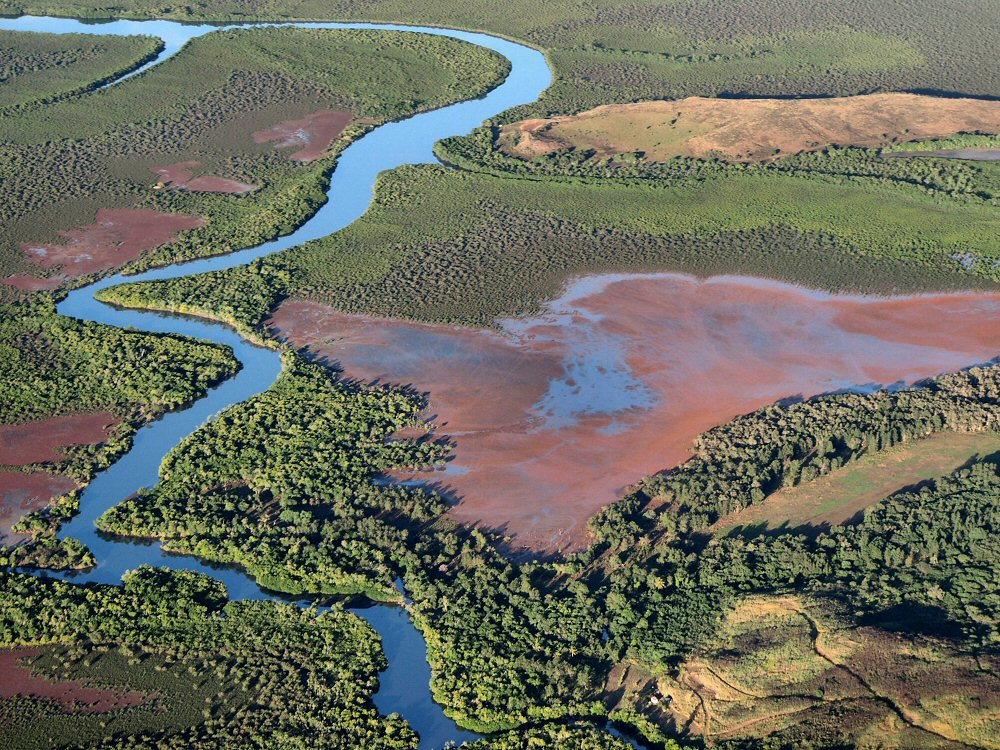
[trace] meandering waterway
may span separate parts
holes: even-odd
[[[670,274],[627,274],[579,279],[538,318],[502,321],[502,332],[476,331],[342,315],[295,299],[278,309],[273,326],[300,346],[324,342],[352,376],[410,383],[431,393],[431,405],[456,439],[456,459],[440,477],[464,496],[456,520],[505,527],[535,549],[584,544],[583,521],[630,482],[684,459],[695,435],[719,422],[780,398],[851,388],[893,385],[990,359],[1000,350],[1000,294],[933,295],[879,299],[826,295],[772,282],[737,278],[696,279]],[[150,281],[225,269],[339,231],[366,212],[378,173],[404,164],[434,161],[432,145],[443,137],[463,134],[506,109],[536,100],[552,78],[541,52],[480,33],[398,25],[323,23],[188,25],[165,21],[84,22],[68,19],[25,17],[0,20],[0,29],[55,33],[146,34],[162,38],[165,47],[157,58],[107,85],[118,85],[178,53],[189,40],[222,29],[259,26],[410,31],[451,37],[492,49],[511,60],[509,78],[485,96],[380,126],[344,150],[331,177],[327,203],[291,235],[231,254],[171,265],[133,276],[115,275],[74,291],[59,304],[59,313],[108,325],[196,337],[232,347],[243,369],[185,410],[171,413],[137,432],[132,450],[82,491],[79,514],[59,532],[85,542],[99,561],[96,569],[62,576],[117,585],[123,573],[143,563],[203,572],[224,582],[232,599],[277,599],[242,572],[163,552],[157,543],[98,535],[94,522],[103,512],[141,488],[156,484],[161,461],[175,445],[221,410],[266,390],[280,374],[279,353],[250,344],[229,327],[196,318],[112,308],[93,299],[96,291],[128,281]],[[373,701],[383,713],[399,712],[420,735],[423,750],[476,737],[457,727],[431,699],[426,645],[403,608],[377,605],[354,610],[380,632],[389,663]],[[476,492],[490,501],[476,506]]]
[[[195,337],[230,346],[243,369],[184,411],[173,412],[138,431],[130,452],[96,478],[81,494],[79,515],[63,527],[59,535],[75,537],[85,543],[99,560],[96,568],[83,574],[64,574],[77,580],[119,584],[123,573],[144,563],[203,572],[225,582],[231,599],[276,599],[238,570],[212,567],[192,557],[165,554],[157,544],[99,535],[93,522],[106,510],[143,487],[154,486],[162,460],[177,443],[223,409],[268,389],[280,372],[279,353],[250,344],[226,326],[194,318],[116,309],[94,300],[96,291],[128,281],[149,281],[225,269],[336,232],[362,216],[371,201],[375,178],[381,172],[404,164],[434,162],[433,144],[442,138],[467,133],[488,118],[509,108],[534,101],[552,80],[544,55],[529,47],[485,34],[437,28],[365,23],[290,23],[214,25],[188,25],[161,20],[89,22],[61,18],[25,16],[0,20],[0,30],[111,35],[149,35],[161,38],[165,46],[159,57],[107,84],[116,85],[145,71],[180,51],[189,40],[226,28],[286,26],[320,29],[363,29],[404,31],[450,37],[491,49],[509,59],[512,68],[505,81],[482,98],[462,102],[380,126],[344,150],[331,177],[327,203],[293,233],[270,242],[227,255],[172,265],[134,276],[115,275],[71,292],[57,307],[61,314],[108,325]],[[383,713],[399,712],[420,735],[422,750],[477,737],[457,727],[432,700],[429,688],[430,672],[423,639],[402,609],[383,606],[354,610],[372,624],[382,637],[390,667],[380,675],[380,688],[373,701]]]

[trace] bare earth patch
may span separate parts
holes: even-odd
[[[54,499],[76,489],[76,483],[68,477],[40,472],[25,473],[8,471],[0,471],[0,540],[4,543],[16,543],[26,537],[12,532],[11,527],[19,521],[29,512],[48,507]]]
[[[101,412],[66,415],[35,422],[0,425],[0,465],[18,466],[36,463],[60,461],[64,458],[60,451],[63,446],[96,444],[106,441],[111,429],[121,421],[109,412]]]
[[[606,105],[575,115],[522,121],[502,127],[498,144],[506,153],[528,159],[569,148],[594,150],[596,159],[639,151],[650,161],[663,161],[673,157],[720,158],[733,161],[760,161],[834,145],[873,147],[899,140],[908,141],[945,137],[961,132],[1000,133],[1000,101],[934,97],[914,94],[890,93],[848,97],[813,99],[718,99],[695,97],[674,101],[655,101],[630,104]]]
[[[331,144],[343,131],[354,117],[350,112],[331,110],[319,110],[299,120],[292,120],[281,122],[266,130],[255,132],[252,137],[255,143],[275,142],[275,147],[280,149],[289,148],[298,148],[290,155],[293,160],[305,162],[313,161],[321,156]]]
[[[167,243],[179,232],[193,229],[203,225],[205,221],[202,217],[185,214],[173,214],[147,210],[119,208],[98,210],[95,224],[73,230],[58,232],[67,241],[59,244],[21,244],[21,250],[29,261],[45,268],[61,267],[64,275],[77,276],[96,272],[122,265],[139,257],[143,252]]]
[[[59,286],[66,278],[61,275],[50,277],[38,277],[23,275],[12,275],[3,279],[3,282],[21,291],[32,291],[50,290]]]
[[[33,675],[29,667],[22,664],[22,660],[29,660],[40,653],[32,648],[0,651],[0,699],[22,696],[54,701],[64,710],[84,714],[104,713],[140,705],[148,701],[150,696],[134,691],[116,691],[89,686],[84,680],[66,680],[52,681]]]
[[[234,180],[211,175],[194,176],[194,172],[201,166],[201,162],[195,161],[185,161],[158,167],[150,170],[159,176],[159,185],[196,192],[206,192],[232,194],[244,194],[258,189],[259,185],[241,182]]]
[[[408,385],[429,394],[429,428],[456,441],[455,455],[445,470],[398,477],[440,485],[461,500],[449,513],[456,521],[500,529],[534,550],[578,548],[587,542],[586,520],[640,478],[686,461],[695,437],[713,426],[786,397],[814,395],[847,387],[908,382],[990,360],[1000,351],[1000,294],[971,293],[894,298],[827,295],[784,284],[737,277],[702,279],[673,274],[596,276],[577,281],[538,318],[504,321],[500,332],[345,315],[318,303],[290,299],[279,307],[270,323],[281,336],[343,367],[346,377]]]
[[[763,524],[768,527],[809,525],[819,527],[841,524],[850,520],[870,505],[906,487],[953,472],[975,456],[984,456],[1000,451],[1000,435],[990,432],[978,433],[940,433],[869,456],[864,457],[838,470],[807,483],[778,491],[763,502],[722,518],[710,530],[717,534],[741,526],[757,526]]]

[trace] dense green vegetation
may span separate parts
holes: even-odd
[[[339,233],[230,271],[151,284],[121,286],[102,293],[102,298],[121,304],[207,313],[251,327],[263,321],[280,297],[295,295],[319,300],[345,311],[488,326],[499,316],[534,312],[541,302],[556,295],[568,276],[595,271],[667,269],[699,274],[752,273],[838,291],[905,291],[993,286],[1000,256],[995,198],[979,196],[997,180],[996,165],[969,166],[955,161],[885,160],[853,150],[805,156],[780,167],[726,167],[692,162],[670,180],[519,179],[426,166],[400,168],[381,176],[374,206],[362,219]],[[951,192],[882,175],[861,176],[859,163],[884,172],[925,172],[925,181],[936,185],[962,175],[968,188]],[[813,162],[829,171],[807,169]]]
[[[286,369],[273,388],[230,409],[185,439],[162,464],[160,485],[113,508],[98,521],[103,530],[165,538],[171,550],[192,553],[213,561],[241,563],[269,588],[287,592],[366,593],[377,599],[398,599],[386,550],[407,545],[409,525],[433,518],[444,510],[442,499],[421,493],[368,484],[373,474],[396,466],[427,466],[444,455],[445,447],[426,442],[386,441],[394,431],[414,424],[423,402],[399,391],[358,388],[328,379],[321,367],[290,354],[285,357]],[[301,564],[288,566],[291,557]]]
[[[139,264],[147,265],[250,246],[293,230],[325,201],[324,189],[338,150],[371,125],[485,93],[507,74],[507,61],[488,50],[451,39],[407,33],[313,30],[281,28],[218,32],[193,40],[183,52],[141,75],[108,89],[9,114],[0,123],[0,170],[6,186],[0,205],[5,230],[0,252],[0,273],[39,271],[23,260],[18,244],[54,241],[56,232],[90,224],[100,207],[139,207],[206,216],[207,223],[178,242],[149,253]],[[254,144],[252,134],[285,120],[300,118],[319,109],[349,110],[356,119],[327,156],[304,165],[268,144]],[[201,172],[263,185],[251,195],[229,195],[155,189],[154,167],[191,160],[201,162]]]
[[[196,400],[211,385],[234,374],[238,366],[229,348],[176,336],[141,333],[59,316],[49,295],[39,294],[26,301],[5,306],[0,314],[0,355],[6,364],[0,376],[0,389],[5,394],[0,409],[0,423],[31,421],[63,413],[108,410],[123,417],[137,416],[145,419]]]
[[[996,136],[960,135],[945,139],[891,144],[882,149],[828,147],[824,150],[787,155],[775,161],[761,164],[728,164],[724,162],[677,157],[664,161],[650,160],[640,152],[627,152],[599,159],[593,150],[565,149],[529,160],[506,154],[497,145],[498,127],[483,127],[466,136],[444,139],[435,147],[439,157],[447,163],[472,171],[500,175],[540,178],[572,178],[589,181],[612,179],[624,181],[647,180],[675,183],[730,175],[779,173],[803,176],[818,175],[845,178],[863,178],[867,181],[916,187],[928,192],[955,197],[978,198],[995,204],[1000,196],[1000,170],[995,163],[940,159],[885,159],[883,153],[922,151],[967,147],[990,148],[1000,142]]]
[[[725,93],[760,95],[845,94],[870,91],[928,89],[979,95],[1000,95],[1000,65],[991,53],[1000,43],[991,0],[964,0],[944,6],[927,1],[802,0],[791,7],[779,0],[734,4],[728,0],[614,1],[585,5],[569,0],[541,4],[520,0],[499,4],[478,0],[433,0],[417,4],[395,0],[270,0],[251,4],[222,0],[193,4],[125,0],[113,8],[116,15],[178,19],[249,20],[264,19],[371,20],[429,24],[488,30],[544,47],[555,67],[556,83],[538,103],[523,110],[544,113],[576,111],[606,102]],[[105,18],[111,10],[88,0],[6,0],[0,8],[6,13],[28,12]]]
[[[63,35],[0,31],[0,92],[5,110],[29,104],[38,104],[93,88],[151,59],[162,47],[162,42],[151,37],[122,37],[82,35]]]
[[[985,149],[1000,149],[1000,136],[995,135],[973,134],[963,133],[948,138],[929,141],[921,141],[895,144],[885,149],[886,152],[934,151],[934,150],[972,148]]]
[[[742,533],[748,525],[760,530],[797,526],[818,528],[847,523],[857,519],[867,506],[904,487],[916,485],[928,478],[952,473],[975,459],[1000,451],[1000,433],[992,431],[979,432],[941,432],[857,458],[830,473],[771,494],[765,502],[722,517],[711,529],[715,535]]]
[[[831,396],[785,407],[772,406],[709,431],[699,439],[696,457],[673,472],[648,480],[638,493],[606,509],[591,522],[594,530],[616,557],[611,559],[614,620],[610,630],[628,655],[653,665],[674,659],[709,635],[718,604],[738,592],[794,589],[826,585],[851,597],[857,605],[877,610],[894,598],[897,604],[908,596],[888,575],[869,576],[861,560],[899,542],[885,525],[892,506],[888,500],[867,509],[864,522],[815,537],[790,531],[753,538],[731,537],[707,544],[706,528],[721,516],[762,501],[779,488],[809,481],[864,455],[935,432],[998,429],[997,369],[975,369],[934,380],[930,387],[893,393]],[[941,533],[951,535],[955,558],[932,551],[922,567],[910,567],[916,558],[904,556],[899,562],[927,587],[940,575],[981,577],[973,565],[963,572],[969,544],[963,540],[962,519],[932,497],[917,495],[892,501],[918,505]],[[946,619],[964,629],[968,645],[986,647],[1000,634],[996,613],[982,615],[960,586],[951,595]],[[994,527],[987,514],[993,501],[987,491],[977,497],[986,516],[968,515],[975,539],[988,539]],[[690,629],[678,627],[677,606],[687,599],[688,615],[701,608]],[[635,554],[643,539],[658,539],[658,547]],[[975,477],[996,472],[989,463]],[[980,552],[990,557],[991,544],[982,543]],[[890,563],[894,551],[878,565]],[[976,595],[988,602],[983,588]],[[915,593],[912,602],[924,604]],[[866,593],[869,586],[881,595]]]
[[[935,633],[962,636],[960,649],[991,650],[1000,635],[1000,597],[988,572],[1000,551],[987,542],[995,531],[997,468],[989,462],[872,506],[862,523],[816,535],[784,530],[756,537],[748,533],[707,544],[707,527],[719,516],[764,500],[782,486],[804,483],[862,457],[936,432],[996,429],[1000,423],[1000,368],[976,369],[937,379],[925,387],[890,393],[846,394],[764,409],[704,434],[694,459],[667,475],[652,478],[593,520],[594,546],[562,561],[511,561],[487,532],[456,527],[443,517],[444,501],[424,490],[371,483],[374,472],[414,458],[402,445],[382,443],[389,431],[410,422],[418,405],[391,391],[354,391],[288,354],[286,375],[269,393],[229,410],[170,454],[158,487],[109,511],[100,523],[107,531],[158,536],[174,549],[243,565],[263,583],[293,591],[365,591],[377,597],[393,598],[392,577],[402,577],[415,621],[427,638],[434,696],[468,726],[489,731],[568,716],[606,715],[613,709],[644,709],[625,720],[650,733],[681,731],[661,715],[601,690],[612,666],[635,661],[654,673],[668,672],[713,636],[726,608],[748,594],[807,589],[839,597],[884,626],[930,627],[927,612],[936,613]],[[345,405],[361,394],[368,399],[363,407],[330,406],[331,398]],[[920,607],[918,621],[907,618],[900,604]],[[393,409],[400,417],[386,422],[376,415]],[[264,423],[269,426],[268,439],[255,439]],[[366,426],[351,426],[350,413]]]
[[[602,651],[595,599],[585,586],[554,589],[555,571],[547,566],[514,565],[481,532],[456,529],[439,518],[446,508],[443,499],[420,489],[372,484],[373,473],[395,466],[427,464],[444,456],[442,445],[384,440],[395,430],[413,423],[421,401],[397,391],[358,388],[330,380],[321,368],[287,354],[285,374],[267,393],[233,408],[180,444],[164,462],[159,486],[112,509],[98,521],[104,531],[161,537],[168,548],[218,561],[239,563],[268,587],[291,592],[363,592],[376,599],[399,599],[392,579],[402,576],[418,624],[428,636],[429,657],[436,670],[433,693],[468,723],[485,731],[564,715],[600,713],[598,673],[592,664]]]
[[[6,747],[43,748],[84,744],[104,748],[310,747],[415,749],[417,737],[398,716],[380,717],[370,700],[385,662],[376,633],[363,620],[338,608],[318,615],[317,610],[269,602],[226,602],[226,591],[220,583],[197,574],[144,567],[127,575],[122,587],[71,584],[10,573],[0,574],[0,646],[38,646],[39,657],[29,658],[32,671],[52,679],[86,679],[91,686],[138,691],[146,698],[139,706],[101,714],[66,713],[47,701],[19,698],[0,701],[0,743]]]
[[[534,748],[559,748],[563,750],[627,750],[632,746],[623,740],[615,737],[605,730],[587,722],[571,722],[567,724],[548,724],[540,727],[508,732],[466,745],[469,750],[530,750]]]
[[[19,544],[0,547],[0,568],[28,568],[52,570],[79,570],[93,567],[97,562],[94,556],[87,547],[77,540],[72,538],[60,539],[55,538],[51,520],[62,516],[70,507],[74,513],[76,509],[75,496],[70,502],[60,503],[57,511],[45,514],[30,514],[27,519],[18,524],[18,529],[35,532],[33,537]]]
[[[775,581],[794,586],[797,577],[818,582],[826,580],[844,586],[855,606],[884,624],[962,636],[964,643],[974,647],[994,649],[1000,641],[1000,589],[993,574],[1000,552],[997,540],[1000,509],[995,502],[1000,488],[1000,471],[995,463],[982,462],[911,492],[897,494],[872,507],[859,525],[840,527],[812,539],[791,537],[761,540],[727,539],[706,553],[701,564],[703,580],[724,579],[739,590],[774,587]],[[922,621],[914,621],[913,613],[922,613]]]

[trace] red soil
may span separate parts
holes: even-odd
[[[83,680],[68,680],[52,681],[33,675],[29,667],[20,664],[21,660],[29,659],[38,655],[40,651],[33,649],[18,649],[0,652],[0,699],[22,696],[54,701],[64,709],[76,713],[92,714],[109,712],[140,705],[148,701],[151,696],[136,691],[117,691],[92,687]]]
[[[46,268],[61,266],[68,276],[78,276],[119,266],[136,258],[143,252],[167,243],[179,232],[202,226],[205,220],[195,215],[162,213],[151,210],[123,209],[99,209],[95,223],[75,230],[58,232],[67,242],[60,244],[21,244],[21,250],[30,261]]]
[[[63,460],[59,448],[70,445],[82,445],[100,443],[106,440],[110,431],[120,420],[108,411],[101,412],[67,415],[36,422],[0,425],[0,465],[18,466],[35,463]]]
[[[971,293],[901,298],[870,298],[822,294],[779,283],[727,276],[700,281],[674,274],[594,277],[577,282],[539,318],[505,322],[503,333],[343,315],[316,303],[292,300],[281,305],[271,323],[284,337],[342,364],[347,377],[412,385],[430,396],[428,413],[438,431],[456,440],[455,456],[445,471],[413,477],[442,484],[462,500],[449,512],[455,520],[501,529],[525,546],[542,551],[581,547],[586,541],[585,521],[641,477],[678,465],[690,456],[693,439],[711,427],[785,397],[813,395],[851,386],[908,382],[989,360],[1000,353],[1000,294]]]
[[[23,535],[13,533],[10,528],[30,511],[37,510],[48,506],[53,499],[69,492],[78,485],[67,477],[39,472],[27,473],[0,471],[0,540],[6,543],[14,543],[23,539]]]
[[[308,162],[319,158],[336,138],[341,134],[353,118],[351,112],[328,110],[319,110],[300,120],[284,121],[267,130],[255,132],[252,137],[256,144],[277,141],[276,148],[300,147],[297,151],[291,154],[291,158],[298,161]]]
[[[158,175],[162,185],[190,191],[235,194],[244,194],[258,189],[259,185],[248,183],[243,183],[235,180],[209,175],[194,177],[192,172],[202,165],[199,161],[185,161],[152,169],[151,171]]]
[[[3,279],[3,282],[21,291],[36,291],[53,289],[59,286],[66,278],[60,275],[46,278],[23,275],[12,275]]]

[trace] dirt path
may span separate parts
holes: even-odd
[[[912,728],[955,744],[972,749],[974,746],[968,745],[956,735],[933,730],[921,724],[920,719],[905,707],[899,704],[889,696],[878,692],[870,682],[862,675],[854,670],[848,665],[838,662],[833,654],[823,647],[820,639],[829,633],[821,623],[810,615],[805,607],[790,607],[802,617],[810,626],[814,651],[816,655],[828,662],[833,667],[843,671],[852,677],[870,693],[871,697],[887,706],[899,719]]]

